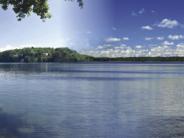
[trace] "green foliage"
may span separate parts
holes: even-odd
[[[124,57],[110,58],[103,57],[99,58],[95,58],[94,61],[107,62],[184,62],[184,57]]]
[[[2,9],[7,10],[9,6],[12,6],[12,8],[17,17],[17,18],[19,21],[23,18],[31,14],[31,13],[35,13],[37,15],[42,19],[43,19],[43,20],[51,17],[51,13],[50,15],[49,10],[48,0],[0,0],[0,4],[2,8]],[[77,3],[78,1],[80,7],[83,7],[83,0],[77,0]]]
[[[0,53],[0,62],[77,62],[88,61],[92,61],[93,58],[89,56],[82,55],[73,50],[71,50],[67,48],[55,48],[57,49],[49,48],[35,48],[31,47],[33,48],[27,48],[11,50],[5,51]]]

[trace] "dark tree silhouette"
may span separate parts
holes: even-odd
[[[0,4],[2,8],[2,9],[7,10],[9,6],[12,6],[12,8],[16,15],[18,20],[20,21],[23,18],[31,14],[32,13],[34,13],[40,17],[40,19],[44,19],[43,20],[51,17],[51,13],[50,15],[49,10],[48,0],[0,0]],[[64,0],[67,1],[77,1],[80,7],[83,7],[83,0]]]

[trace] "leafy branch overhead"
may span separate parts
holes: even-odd
[[[40,17],[40,19],[46,19],[51,17],[51,13],[50,15],[49,10],[48,0],[0,0],[0,4],[2,8],[2,9],[7,10],[8,8],[8,7],[12,6],[12,8],[16,15],[18,20],[20,20],[25,17],[31,14],[32,13],[34,13]],[[83,8],[83,0],[76,0],[81,8],[82,6]],[[67,1],[75,1],[73,0],[64,0]]]

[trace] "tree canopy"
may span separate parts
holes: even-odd
[[[2,9],[6,10],[11,6],[13,10],[16,15],[18,20],[20,20],[25,17],[31,14],[32,13],[34,13],[40,17],[40,19],[44,19],[43,20],[51,17],[51,14],[49,12],[49,7],[48,0],[0,0],[0,4],[2,8]],[[77,1],[80,7],[83,7],[83,0],[64,0],[67,1]]]
[[[80,54],[75,51],[68,48],[37,48],[31,47],[33,48],[27,48],[10,50],[6,51],[0,52],[0,62],[75,62],[90,61],[94,59],[92,57]]]

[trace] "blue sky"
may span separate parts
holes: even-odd
[[[13,47],[17,47],[33,45],[40,46],[62,47],[65,46],[72,47],[75,49],[79,49],[87,47],[91,42],[96,44],[104,38],[112,33],[111,27],[114,23],[112,18],[114,13],[111,10],[111,1],[107,2],[104,0],[99,1],[97,0],[89,1],[91,0],[85,2],[85,7],[82,9],[79,8],[77,3],[73,2],[66,2],[63,0],[56,0],[54,1],[49,1],[50,7],[50,11],[52,15],[51,19],[46,20],[46,22],[42,22],[37,16],[33,15],[29,17],[24,19],[20,22],[17,22],[14,14],[11,10],[5,11],[0,10],[1,30],[0,34],[1,36],[0,46],[1,48],[9,46]]]
[[[17,21],[14,14],[11,10],[5,11],[0,10],[1,29],[0,34],[1,37],[0,42],[0,50],[33,46],[44,47],[70,47],[83,53],[95,56],[108,56],[112,57],[127,56],[184,56],[184,16],[181,14],[184,13],[184,7],[183,9],[184,1],[182,0],[108,0],[84,0],[85,5],[81,10],[75,2],[66,2],[63,0],[57,0],[53,1],[49,0],[50,10],[52,14],[52,18],[43,23],[37,16],[33,15],[24,19],[20,22]]]

